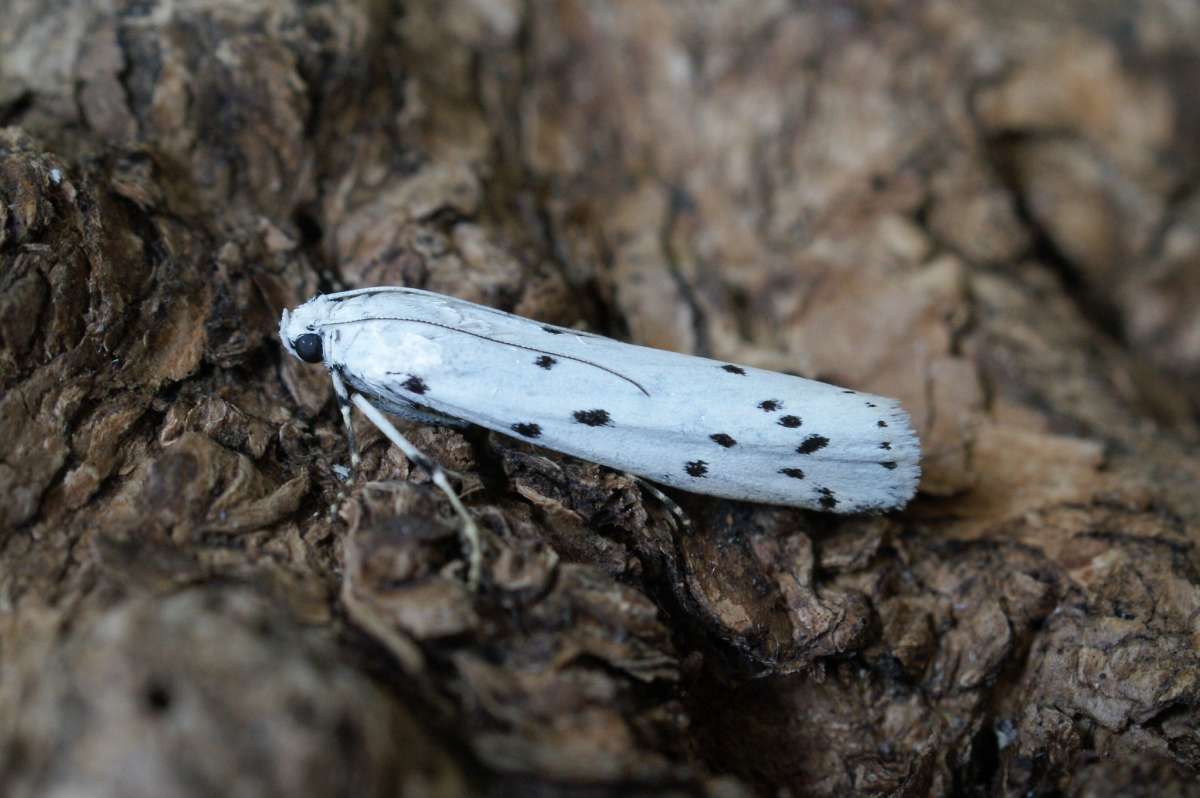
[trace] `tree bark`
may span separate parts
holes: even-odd
[[[107,3],[0,1],[0,517],[0,778],[6,795],[862,795],[1195,794],[1200,765],[1200,429],[1200,13],[1187,4],[922,2],[759,3],[422,0],[113,0]],[[349,455],[325,372],[285,356],[277,337],[279,313],[320,291],[383,284],[419,287],[643,344],[809,376],[903,400],[923,440],[921,494],[902,512],[852,519],[675,493],[692,524],[687,532],[629,477],[498,435],[399,424],[418,446],[461,477],[462,495],[488,534],[483,590],[468,591],[455,522],[439,492],[362,418],[354,422],[365,462],[351,481],[338,476]]]

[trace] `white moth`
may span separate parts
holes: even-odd
[[[794,376],[619,342],[605,337],[546,324],[432,292],[400,287],[379,287],[321,295],[281,317],[280,336],[287,351],[304,361],[328,367],[349,432],[349,403],[358,406],[410,459],[427,470],[464,520],[471,549],[471,583],[478,582],[478,531],[439,467],[410,445],[375,407],[416,422],[463,427],[474,424],[676,488],[719,497],[844,513],[902,508],[914,494],[919,476],[920,445],[907,416],[897,401]],[[351,440],[352,465],[358,455]]]

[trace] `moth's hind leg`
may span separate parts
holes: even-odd
[[[426,426],[450,428],[462,431],[473,427],[470,423],[432,410],[414,405],[396,405],[388,408],[389,414],[405,420]],[[465,476],[451,469],[443,467],[443,471],[451,478],[461,483],[466,481]]]
[[[449,482],[446,470],[415,447],[391,424],[389,420],[360,393],[352,393],[349,398],[358,408],[409,460],[429,473],[432,481],[446,496],[463,523],[463,534],[468,552],[468,586],[474,591],[479,585],[482,568],[482,555],[481,532]]]
[[[680,530],[685,533],[690,532],[691,528],[690,520],[684,511],[676,502],[647,480],[636,475],[630,474],[640,487],[660,502],[671,514],[677,523]]]

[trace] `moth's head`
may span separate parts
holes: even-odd
[[[308,363],[322,363],[324,356],[324,349],[321,322],[325,315],[325,307],[321,297],[319,296],[292,311],[284,310],[280,321],[280,337],[284,347],[294,356]]]

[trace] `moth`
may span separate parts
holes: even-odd
[[[470,582],[478,583],[480,564],[478,531],[443,470],[403,438],[381,411],[415,422],[461,428],[473,424],[685,491],[747,501],[842,513],[877,512],[901,508],[914,496],[919,476],[920,445],[907,414],[895,400],[776,372],[625,343],[597,335],[543,323],[440,294],[406,287],[375,287],[318,296],[282,316],[279,333],[285,349],[300,360],[328,368],[350,441],[352,467],[359,461],[350,426],[350,405],[356,406],[412,461],[427,471],[463,520],[470,551]]]

